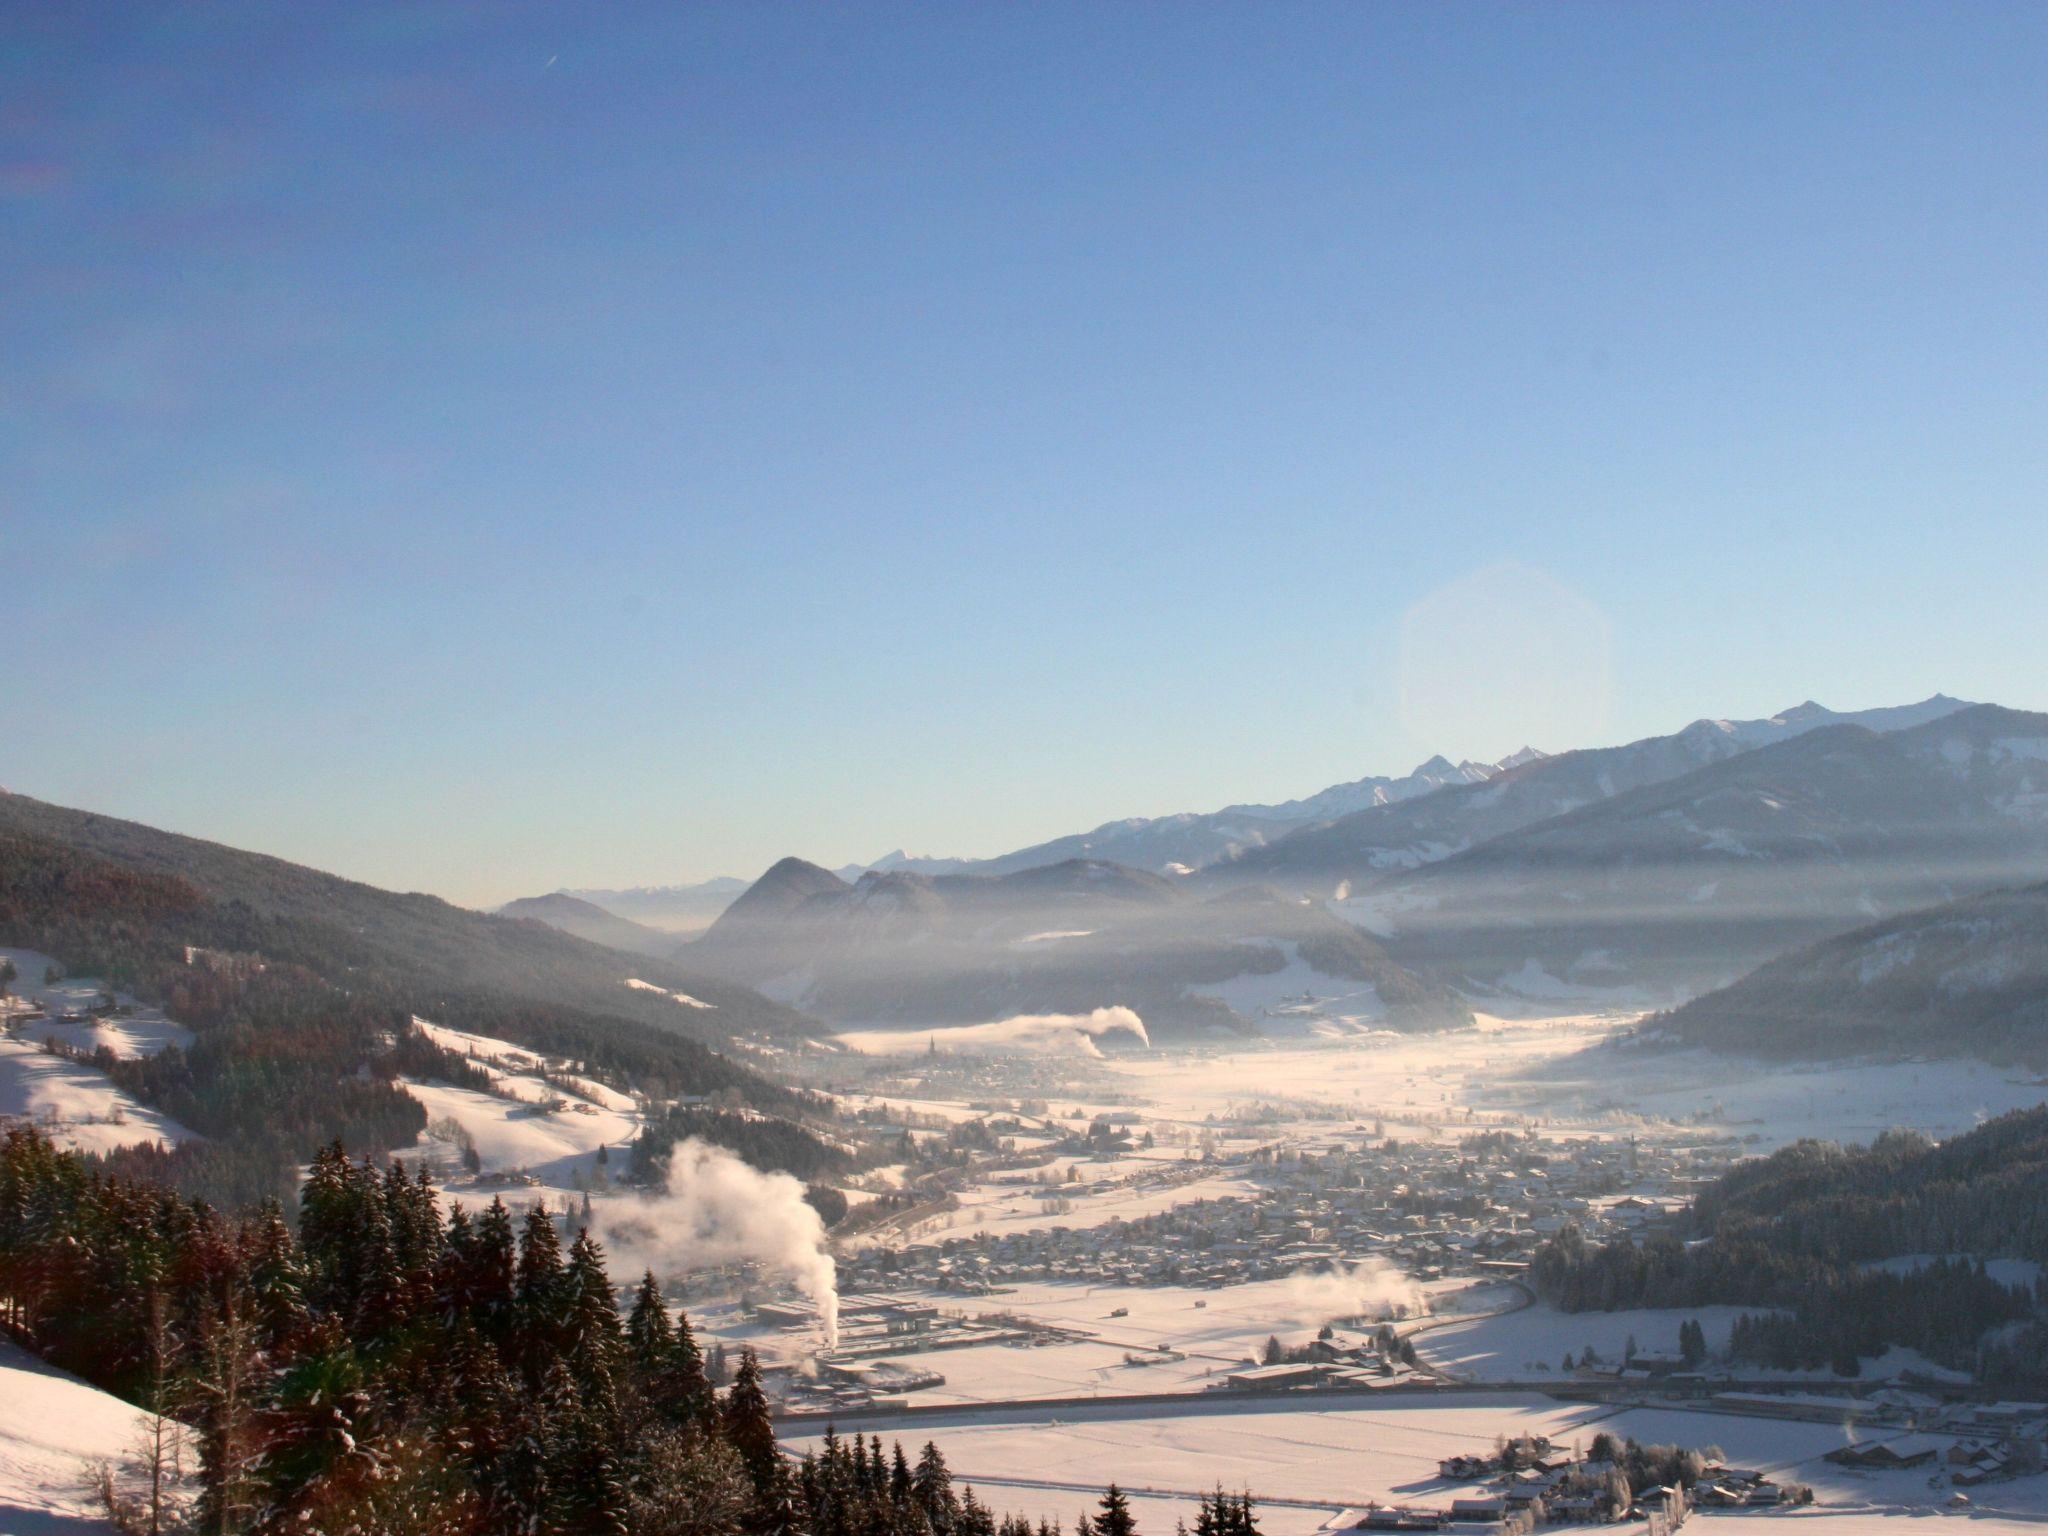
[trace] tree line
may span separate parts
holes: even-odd
[[[686,1315],[669,1307],[650,1272],[621,1301],[599,1245],[585,1231],[566,1241],[556,1215],[538,1204],[518,1216],[497,1199],[479,1213],[443,1206],[426,1174],[324,1148],[306,1175],[295,1226],[275,1200],[241,1219],[167,1189],[103,1173],[26,1126],[0,1137],[0,1323],[18,1342],[146,1410],[140,1479],[107,1480],[109,1510],[133,1531],[241,1536],[317,1531],[326,1536],[581,1536],[1058,1536],[1058,1527],[995,1514],[955,1482],[932,1444],[911,1464],[900,1447],[828,1434],[821,1449],[796,1461],[778,1449],[758,1361],[745,1351],[722,1392]],[[1198,1536],[1258,1536],[1248,1495],[1203,1500]],[[196,1446],[196,1495],[182,1502],[165,1492],[172,1424]],[[1127,1499],[1113,1487],[1078,1536],[1135,1536]]]
[[[1546,1242],[1534,1255],[1530,1278],[1543,1297],[1566,1311],[1735,1305],[1763,1309],[1738,1321],[1730,1346],[1735,1360],[1771,1367],[1856,1371],[1858,1360],[1897,1345],[1918,1349],[1940,1363],[2004,1384],[2048,1381],[2048,1285],[2003,1283],[1986,1269],[1988,1257],[2048,1261],[2048,1105],[2003,1116],[1939,1145],[1913,1132],[1887,1132],[1865,1148],[1804,1141],[1732,1170],[1700,1194],[1673,1232],[1594,1245],[1574,1225]],[[1908,1255],[1934,1256],[1914,1267],[1880,1263]]]

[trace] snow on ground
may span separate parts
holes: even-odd
[[[0,963],[12,961],[18,974],[8,986],[11,1003],[39,1006],[47,1017],[25,1020],[21,1026],[23,1037],[37,1043],[47,1038],[88,1051],[104,1046],[122,1058],[152,1055],[171,1045],[189,1046],[192,1032],[169,1019],[163,1012],[125,993],[113,992],[116,1014],[67,1022],[58,1017],[66,1013],[85,1013],[100,1003],[109,990],[95,977],[66,977],[53,983],[42,980],[55,963],[50,956],[30,950],[0,947]],[[0,1017],[18,1011],[0,1002]]]
[[[103,1518],[90,1487],[96,1463],[110,1464],[127,1484],[123,1469],[137,1448],[144,1421],[137,1409],[50,1366],[10,1344],[0,1343],[0,1532],[17,1536],[111,1536],[115,1528]]]
[[[967,1317],[1021,1317],[1084,1336],[1072,1341],[914,1352],[891,1358],[945,1375],[945,1385],[913,1392],[917,1403],[997,1401],[1033,1397],[1196,1391],[1256,1360],[1269,1335],[1298,1345],[1341,1310],[1369,1304],[1370,1288],[1355,1287],[1336,1308],[1331,1299],[1338,1294],[1327,1279],[1296,1277],[1214,1289],[1030,1282],[986,1298],[913,1290],[893,1294]],[[1151,1358],[1155,1364],[1127,1364],[1125,1354]],[[1183,1354],[1184,1361],[1158,1360],[1167,1351]]]
[[[716,1005],[705,1002],[682,992],[670,990],[638,978],[628,978],[625,983],[626,987],[656,993],[670,998],[682,1006],[698,1010],[714,1010]]]
[[[1578,1360],[1590,1346],[1603,1363],[1621,1363],[1632,1337],[1644,1354],[1677,1355],[1679,1325],[1690,1318],[1699,1320],[1711,1350],[1724,1350],[1735,1319],[1749,1308],[1725,1307],[1567,1314],[1541,1303],[1523,1309],[1432,1326],[1416,1335],[1415,1341],[1420,1357],[1458,1378],[1472,1381],[1529,1380],[1531,1376],[1553,1371],[1568,1381],[1560,1367],[1567,1351]]]
[[[1415,1399],[1385,1408],[1317,1408],[1300,1399],[1261,1404],[1196,1400],[1169,1408],[1073,1407],[1052,1412],[991,1410],[968,1419],[919,1422],[914,1410],[903,1419],[904,1439],[936,1439],[959,1480],[975,1483],[992,1502],[1051,1484],[1075,1490],[1099,1489],[1113,1479],[1129,1489],[1179,1495],[1188,1502],[1217,1484],[1315,1505],[1317,1525],[1344,1508],[1464,1492],[1470,1485],[1445,1486],[1437,1477],[1437,1461],[1454,1453],[1487,1451],[1502,1433],[1546,1432],[1570,1437],[1579,1423],[1605,1413],[1601,1408],[1564,1409],[1539,1397],[1505,1394],[1497,1398]],[[1268,1504],[1267,1512],[1278,1516],[1284,1506]]]
[[[538,1053],[503,1040],[457,1030],[414,1016],[412,1024],[430,1040],[444,1049],[480,1062],[502,1064],[525,1070],[536,1070],[546,1064],[546,1058]]]
[[[1889,1127],[1908,1126],[1945,1138],[2010,1110],[2035,1107],[2048,1098],[2040,1083],[2018,1073],[1971,1061],[1910,1061],[1765,1064],[1698,1051],[1611,1047],[1558,1059],[1523,1084],[1502,1085],[1482,1100],[1496,1107],[1520,1106],[1532,1110],[1566,1101],[1588,1109],[1629,1109],[1643,1117],[1704,1124],[1753,1140],[1755,1150],[1766,1151],[1804,1137],[1865,1144]]]
[[[1055,1411],[991,1408],[966,1419],[920,1419],[915,1411],[876,1427],[911,1444],[936,1439],[959,1480],[972,1483],[993,1503],[1037,1512],[1028,1499],[1064,1491],[1080,1503],[1113,1478],[1126,1488],[1193,1498],[1216,1484],[1316,1506],[1322,1519],[1375,1502],[1437,1504],[1478,1489],[1438,1477],[1438,1461],[1457,1452],[1487,1452],[1501,1435],[1544,1434],[1562,1446],[1585,1449],[1602,1430],[1643,1442],[1720,1447],[1729,1462],[1813,1486],[1824,1508],[1800,1519],[1828,1519],[1809,1536],[1877,1536],[1845,1521],[1852,1515],[1929,1513],[1947,1497],[1947,1488],[1930,1488],[1926,1470],[1879,1474],[1838,1469],[1822,1459],[1850,1436],[1842,1424],[1754,1417],[1702,1409],[1564,1403],[1532,1394],[1505,1393],[1406,1398],[1362,1407],[1317,1406],[1313,1398],[1277,1398],[1269,1404],[1195,1399],[1183,1406],[1075,1406]],[[1978,1508],[2012,1527],[2048,1508],[2048,1479],[2032,1478],[1976,1490]],[[1269,1501],[1261,1523],[1276,1533],[1309,1512]],[[1701,1517],[1740,1524],[1787,1515]],[[816,1435],[790,1436],[794,1450],[816,1443]],[[1165,1530],[1179,1511],[1162,1510]]]
[[[1131,1221],[1199,1201],[1254,1194],[1256,1186],[1238,1174],[1214,1174],[1171,1185],[1146,1182],[1131,1186],[1111,1186],[1096,1193],[1091,1185],[1059,1184],[1048,1186],[983,1186],[961,1193],[962,1208],[937,1214],[919,1223],[915,1235],[919,1242],[980,1232],[998,1235],[1042,1229],[1095,1227],[1116,1219]],[[1047,1212],[1044,1202],[1049,1198],[1071,1200],[1072,1210]]]
[[[108,1077],[96,1068],[55,1055],[23,1040],[0,1039],[0,1117],[24,1117],[40,1125],[59,1146],[87,1152],[104,1152],[127,1146],[161,1142],[173,1145],[198,1138],[197,1134],[118,1089]]]
[[[529,1101],[516,1103],[473,1089],[406,1079],[405,1090],[423,1105],[431,1121],[453,1120],[476,1146],[485,1174],[527,1173],[537,1178],[542,1192],[572,1192],[608,1176],[623,1176],[630,1166],[629,1145],[639,1132],[639,1117],[586,1103],[587,1114],[573,1108],[551,1113],[542,1112],[543,1092],[533,1092]],[[450,1195],[463,1198],[465,1178],[450,1176]],[[514,1086],[529,1084],[554,1096],[538,1079],[509,1079]],[[597,1163],[598,1149],[609,1148],[607,1165]]]
[[[1407,1035],[1379,1032],[1338,1041],[1264,1041],[1226,1047],[1109,1056],[1102,1069],[1126,1085],[1148,1119],[1200,1127],[1262,1102],[1322,1109],[1326,1124],[1354,1131],[1361,1118],[1385,1122],[1389,1134],[1426,1134],[1449,1124],[1470,1130],[1468,1110],[1480,1105],[1493,1086],[1584,1050],[1615,1029],[1615,1017],[1577,1014],[1532,1021],[1482,1015],[1481,1027],[1435,1035]],[[1307,1133],[1314,1127],[1304,1123],[1288,1129]]]
[[[1109,1055],[1100,1070],[1126,1083],[1149,1124],[1207,1125],[1263,1102],[1322,1112],[1320,1129],[1354,1131],[1362,1118],[1404,1137],[1462,1133],[1484,1123],[1530,1125],[1549,1135],[1614,1135],[1665,1123],[1741,1137],[1746,1150],[1764,1152],[1805,1136],[1864,1143],[1891,1126],[1908,1125],[1940,1137],[1959,1133],[1993,1116],[2048,1100],[2041,1083],[2015,1072],[1968,1060],[1762,1064],[1706,1052],[1605,1044],[1618,1027],[1635,1022],[1636,1014],[1588,1013],[1522,1017],[1481,1012],[1477,1029],[1416,1036],[1377,1032],[1343,1040],[1273,1040],[1226,1047]],[[1313,1135],[1320,1128],[1313,1116],[1285,1127],[1290,1134]]]
[[[1383,1020],[1386,1011],[1373,985],[1327,975],[1300,958],[1295,942],[1279,944],[1287,962],[1280,970],[1264,975],[1241,975],[1217,984],[1189,987],[1190,994],[1215,998],[1250,1020],[1268,1037],[1316,1035],[1334,1038],[1370,1029]]]
[[[123,1092],[98,1068],[42,1050],[46,1039],[84,1051],[105,1048],[121,1058],[152,1055],[168,1046],[190,1044],[191,1032],[126,994],[114,994],[116,1014],[65,1021],[59,1015],[83,1012],[101,1003],[107,991],[96,978],[70,977],[51,983],[43,979],[54,963],[50,956],[27,950],[0,947],[0,961],[11,961],[18,972],[0,1009],[12,1032],[0,1042],[0,1117],[29,1118],[43,1127],[60,1147],[102,1153],[126,1146],[160,1142],[173,1145],[198,1138],[195,1133]]]
[[[509,1176],[524,1176],[521,1183],[536,1195],[561,1200],[626,1176],[631,1168],[630,1147],[645,1120],[640,1104],[632,1096],[573,1074],[566,1065],[500,1039],[458,1031],[415,1017],[413,1024],[431,1040],[479,1065],[492,1078],[492,1092],[434,1081],[402,1079],[407,1092],[426,1108],[430,1124],[420,1146],[454,1198],[464,1199],[501,1190]],[[460,1170],[461,1138],[473,1143],[482,1167],[481,1180]],[[552,1084],[538,1074],[551,1067],[557,1075]],[[459,1128],[459,1136],[449,1136],[448,1122]]]

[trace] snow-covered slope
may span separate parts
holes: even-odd
[[[107,1464],[120,1473],[137,1449],[145,1419],[134,1407],[51,1366],[8,1343],[0,1342],[0,1531],[10,1536],[114,1536],[115,1527],[103,1517],[93,1486],[96,1466]]]
[[[44,979],[56,966],[50,956],[24,949],[0,947],[0,962],[11,962],[17,975],[0,1007],[8,1035],[0,1040],[0,1117],[34,1120],[59,1146],[89,1152],[107,1152],[121,1147],[159,1142],[171,1145],[196,1138],[196,1133],[123,1092],[97,1066],[43,1049],[46,1040],[79,1051],[107,1050],[117,1057],[134,1058],[190,1043],[191,1032],[125,993],[111,993],[93,978]],[[113,1011],[103,1009],[103,1000],[112,997]]]

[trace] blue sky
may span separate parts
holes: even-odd
[[[1619,740],[1816,697],[1844,709],[1946,692],[2042,707],[2048,638],[2048,9],[2035,5],[1133,5],[10,7],[0,10],[1,783],[17,789],[473,902],[545,888],[753,873],[781,853],[990,852],[1119,817],[1287,796],[1420,759]]]

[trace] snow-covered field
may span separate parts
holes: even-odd
[[[91,1486],[96,1464],[109,1464],[119,1475],[138,1447],[144,1420],[136,1409],[30,1356],[11,1344],[0,1343],[0,1532],[8,1536],[113,1536],[114,1527],[104,1519]]]
[[[0,1116],[23,1117],[36,1123],[60,1146],[87,1152],[104,1152],[127,1146],[161,1142],[173,1145],[196,1138],[195,1133],[115,1087],[105,1074],[84,1064],[62,1058],[21,1040],[0,1040]]]
[[[61,1015],[84,1012],[100,1002],[106,991],[95,978],[68,977],[55,982],[44,981],[53,959],[32,950],[0,948],[0,960],[13,962],[17,973],[0,1013],[10,1024],[9,1037],[0,1040],[0,1117],[26,1118],[39,1124],[60,1147],[96,1153],[161,1141],[173,1145],[196,1138],[196,1133],[118,1089],[102,1070],[42,1050],[46,1039],[81,1050],[107,1049],[117,1057],[139,1057],[191,1042],[190,1032],[126,994],[115,994],[116,1013],[67,1021]]]
[[[1042,1191],[1033,1186],[989,1186],[963,1195],[961,1209],[938,1214],[921,1223],[915,1235],[921,1242],[944,1236],[983,1232],[994,1235],[1039,1229],[1095,1227],[1116,1219],[1129,1221],[1167,1211],[1192,1202],[1251,1194],[1256,1187],[1248,1180],[1235,1174],[1217,1174],[1169,1185],[1141,1183],[1128,1187],[1108,1187],[1099,1193],[1069,1185],[1053,1185]],[[1048,1212],[1042,1206],[1046,1194],[1071,1199],[1073,1210]]]
[[[559,1074],[552,1084],[538,1074],[551,1064],[536,1053],[495,1038],[468,1034],[415,1018],[415,1026],[438,1044],[463,1054],[491,1076],[493,1092],[434,1081],[404,1080],[406,1091],[426,1108],[430,1124],[420,1146],[455,1200],[475,1200],[500,1192],[508,1176],[521,1176],[520,1193],[560,1204],[625,1176],[632,1168],[630,1146],[644,1122],[640,1106],[631,1096],[587,1079]],[[460,1170],[463,1140],[474,1147],[482,1170],[481,1182]]]
[[[962,1420],[919,1420],[914,1412],[879,1429],[913,1442],[936,1439],[960,1479],[976,1484],[991,1501],[1034,1513],[1042,1508],[1078,1511],[1107,1481],[1191,1503],[1203,1489],[1246,1486],[1271,1500],[1298,1500],[1308,1508],[1269,1504],[1263,1524],[1271,1531],[1304,1530],[1369,1503],[1438,1503],[1476,1490],[1476,1485],[1446,1482],[1438,1476],[1438,1461],[1457,1452],[1485,1452],[1503,1435],[1543,1434],[1562,1446],[1585,1448],[1602,1430],[1643,1442],[1720,1448],[1728,1462],[1813,1486],[1823,1507],[1811,1515],[1703,1516],[1740,1527],[1759,1519],[1827,1519],[1811,1536],[1867,1534],[1838,1520],[1934,1513],[1948,1492],[1928,1486],[1926,1470],[1867,1474],[1838,1468],[1822,1459],[1849,1437],[1842,1425],[1685,1409],[1563,1403],[1528,1393],[1408,1398],[1368,1407],[1321,1407],[1300,1398],[1250,1406],[1198,1401],[1170,1408],[1076,1407],[1056,1412],[991,1409]],[[2016,1529],[2048,1514],[2048,1479],[2036,1478],[1976,1490],[1980,1518]],[[1162,1530],[1190,1510],[1161,1508]],[[799,1451],[816,1438],[805,1434],[787,1442]]]
[[[1644,1353],[1677,1355],[1679,1325],[1690,1318],[1700,1321],[1710,1350],[1725,1350],[1732,1325],[1745,1308],[1711,1307],[1681,1310],[1647,1310],[1564,1314],[1542,1303],[1514,1311],[1439,1324],[1417,1334],[1415,1343],[1422,1358],[1459,1379],[1474,1381],[1518,1380],[1523,1382],[1553,1372],[1568,1381],[1560,1366],[1566,1353],[1580,1360],[1588,1348],[1609,1365],[1622,1361],[1632,1339]]]
[[[1294,1277],[1216,1289],[1025,1283],[996,1296],[978,1297],[908,1290],[891,1294],[971,1318],[1015,1317],[1055,1327],[1078,1336],[1070,1341],[941,1350],[896,1356],[905,1365],[942,1373],[945,1384],[912,1393],[918,1403],[986,1402],[1047,1397],[1198,1391],[1255,1361],[1268,1336],[1294,1345],[1307,1341],[1321,1323],[1393,1297],[1419,1306],[1419,1290],[1390,1279],[1347,1283],[1327,1277]],[[1183,1354],[1181,1361],[1162,1358],[1167,1352]],[[1126,1354],[1151,1363],[1127,1363]]]
[[[1350,979],[1331,977],[1301,959],[1295,942],[1280,945],[1288,963],[1271,974],[1238,976],[1221,983],[1188,988],[1193,995],[1214,997],[1256,1024],[1262,1034],[1272,1037],[1314,1036],[1337,1039],[1373,1029],[1385,1016],[1386,1010],[1373,986]]]
[[[1490,1123],[1530,1125],[1549,1135],[1618,1135],[1660,1124],[1726,1132],[1760,1153],[1803,1137],[1865,1142],[1891,1126],[1908,1125],[1938,1136],[1953,1135],[1998,1114],[2048,1101],[2048,1090],[2025,1074],[1970,1061],[1915,1061],[1821,1064],[1761,1063],[1700,1052],[1609,1047],[1603,1043],[1633,1015],[1599,1014],[1516,1017],[1481,1013],[1478,1028],[1427,1037],[1374,1033],[1337,1040],[1270,1041],[1229,1048],[1113,1053],[1102,1069],[1127,1083],[1150,1121],[1197,1125],[1261,1100],[1323,1108],[1330,1128],[1350,1128],[1366,1116],[1403,1135],[1428,1135]]]
[[[47,1016],[22,1024],[23,1037],[35,1042],[50,1039],[88,1051],[104,1046],[120,1057],[150,1056],[170,1045],[185,1046],[191,1042],[191,1032],[167,1018],[162,1011],[121,992],[113,993],[117,1014],[68,1022],[59,1020],[67,1012],[86,1013],[106,995],[106,988],[95,978],[66,977],[51,983],[43,979],[55,962],[47,955],[27,950],[0,947],[0,962],[13,962],[17,975],[8,988],[14,1002],[40,1007]],[[0,1017],[12,1011],[0,1003]]]

